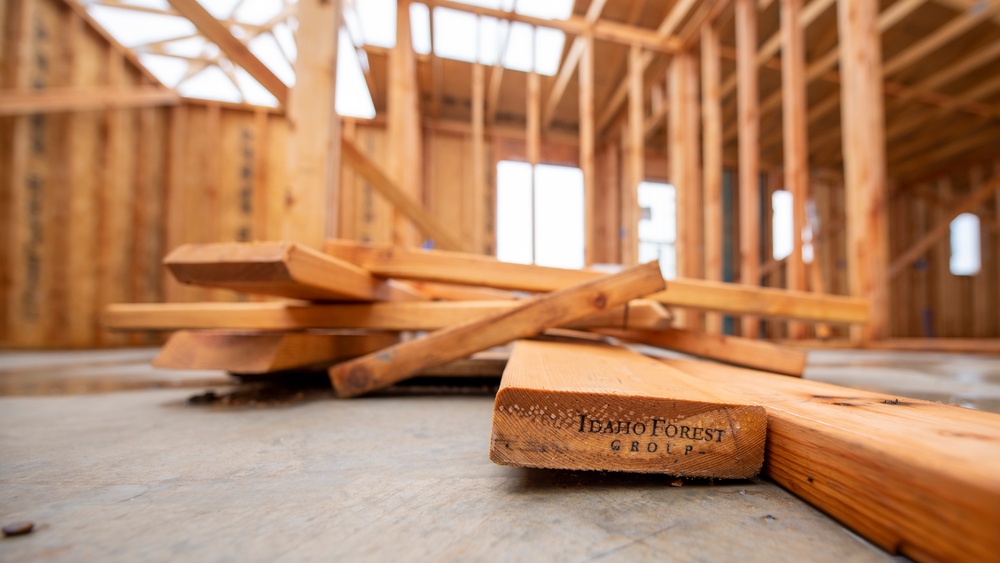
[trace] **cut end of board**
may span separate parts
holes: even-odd
[[[767,414],[762,407],[720,399],[714,390],[708,391],[697,380],[675,370],[660,370],[656,361],[622,349],[602,345],[535,342],[517,342],[495,402],[490,457],[497,464],[537,468],[620,471],[718,478],[749,478],[760,472],[763,461]]]

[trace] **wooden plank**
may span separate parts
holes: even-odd
[[[450,301],[478,301],[517,300],[522,298],[513,292],[502,290],[477,286],[420,281],[411,281],[408,285],[431,299]]]
[[[417,292],[390,280],[378,279],[356,266],[295,243],[279,242],[260,242],[256,243],[218,243],[182,245],[164,258],[164,264],[180,283],[223,288],[244,292],[301,299],[363,301],[406,301],[424,299]]]
[[[882,63],[880,37],[877,27],[877,6],[864,0],[846,0],[838,2],[838,27],[840,35],[842,120],[848,243],[847,258],[851,295],[868,299],[871,305],[870,319],[863,329],[852,329],[852,337],[856,339],[877,339],[886,336],[888,299],[888,233],[885,203],[887,195],[882,84]]]
[[[645,344],[741,366],[794,376],[801,378],[807,362],[807,353],[802,350],[761,340],[722,335],[712,335],[681,329],[670,328],[661,330],[640,330],[596,329],[595,332],[630,342]]]
[[[189,20],[210,41],[216,44],[223,53],[234,63],[240,66],[275,97],[282,106],[288,102],[289,88],[239,40],[232,33],[225,25],[214,17],[196,0],[168,0],[174,9]],[[315,47],[313,43],[304,43],[311,47],[300,51],[308,51]],[[336,39],[336,28],[332,31],[326,30]]]
[[[170,337],[153,362],[154,367],[166,369],[191,370],[223,370],[235,373],[257,374],[304,367],[329,365],[339,361],[360,356],[396,344],[399,339],[398,334],[389,332],[365,334],[334,334],[318,332],[241,332],[212,330],[214,331],[179,331]]]
[[[993,198],[997,189],[1000,188],[1000,172],[976,188],[970,195],[948,210],[936,224],[905,252],[892,261],[888,269],[890,277],[895,277],[904,269],[926,253],[937,241],[950,232],[950,224],[959,214],[975,211],[979,206]]]
[[[656,261],[615,274],[580,284],[526,301],[507,311],[437,331],[422,338],[406,342],[331,368],[329,374],[337,394],[342,397],[353,397],[387,387],[410,376],[418,370],[464,357],[487,348],[536,334],[544,330],[574,321],[663,289],[664,284]]]
[[[485,131],[485,67],[480,64],[473,64],[472,99],[472,129],[471,133],[472,169],[471,201],[466,207],[469,213],[464,219],[466,229],[471,229],[472,235],[469,242],[476,253],[487,253],[488,244],[485,239],[485,230],[479,226],[487,224],[487,201],[489,197],[489,176],[491,172],[487,162]]]
[[[342,139],[341,145],[344,161],[349,164],[375,189],[420,228],[429,238],[433,239],[437,247],[454,250],[460,249],[464,246],[442,225],[427,213],[418,203],[414,201],[374,162],[365,155],[354,143],[347,139]]]
[[[735,0],[737,63],[738,152],[739,156],[738,185],[740,269],[740,280],[742,284],[755,287],[760,285],[759,265],[761,261],[760,257],[759,148],[759,129],[757,64],[755,58],[757,46],[757,25],[756,10],[753,0]],[[747,315],[741,318],[741,336],[755,339],[759,333],[759,321],[753,316]]]
[[[765,475],[887,551],[917,560],[990,560],[1000,548],[1000,442],[1000,415],[958,407],[702,362],[667,360],[666,364],[693,375],[707,384],[722,386],[767,410],[768,422]]]
[[[305,48],[298,49],[295,65],[295,86],[287,97],[287,118],[290,140],[286,144],[288,174],[280,208],[274,210],[282,222],[281,238],[319,247],[324,236],[334,236],[338,231],[338,221],[340,153],[340,120],[335,111],[335,102],[338,34],[341,18],[340,0],[302,0],[297,7],[297,43]],[[183,0],[195,4],[198,0]]]
[[[533,292],[553,291],[603,276],[602,272],[553,268],[501,262],[491,257],[444,251],[422,251],[396,248],[386,245],[366,245],[351,241],[329,240],[323,250],[335,257],[360,266],[376,275],[401,279],[465,284]],[[664,304],[738,314],[753,314],[771,317],[823,321],[835,323],[861,323],[867,320],[867,303],[863,300],[834,295],[819,295],[803,292],[752,287],[706,280],[676,279],[670,281],[668,289],[650,297]]]
[[[702,126],[702,140],[704,212],[704,263],[705,279],[712,281],[722,281],[723,267],[723,231],[724,227],[722,181],[723,165],[722,114],[720,87],[720,41],[719,32],[713,24],[709,23],[702,28],[701,37]],[[706,317],[706,331],[711,334],[722,334],[722,315],[710,312]]]
[[[520,341],[516,343],[503,375],[495,403],[489,458],[497,464],[539,468],[641,472],[700,477],[747,478],[758,474],[763,462],[766,421],[765,411],[725,392],[724,385],[706,386],[691,376],[629,350],[599,344]]]
[[[171,106],[180,103],[180,97],[174,92],[158,87],[141,87],[119,91],[91,88],[51,88],[40,91],[30,90],[25,91],[13,90],[0,90],[0,116],[11,115],[25,115],[45,113],[75,112],[119,108]]]
[[[520,304],[514,300],[445,302],[417,301],[364,304],[309,304],[282,302],[113,304],[107,307],[102,321],[106,328],[123,331],[132,330],[229,329],[252,330],[357,329],[395,331],[435,330],[493,315],[500,315],[512,310]],[[582,330],[601,327],[661,329],[669,326],[670,318],[660,304],[646,300],[634,300],[626,306],[614,307],[561,327]]]
[[[628,114],[627,135],[625,139],[624,172],[625,181],[621,195],[621,225],[622,263],[627,266],[638,264],[638,227],[639,213],[637,195],[638,184],[644,181],[644,123],[642,50],[636,46],[629,50],[627,83],[628,87]]]
[[[802,235],[806,222],[806,203],[809,197],[808,140],[806,114],[806,100],[807,94],[805,76],[805,29],[801,24],[802,0],[780,0],[781,74],[783,141],[783,169],[785,176],[785,188],[791,193],[793,202],[792,221],[792,251],[787,260],[787,288],[803,292],[808,289],[805,265],[802,252]],[[807,334],[807,327],[801,323],[789,322],[788,329],[790,338],[804,338]]]

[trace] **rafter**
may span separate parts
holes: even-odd
[[[541,126],[543,130],[548,129],[551,124],[556,109],[583,54],[587,41],[587,36],[577,36],[573,40],[554,82],[549,96],[546,101],[543,111]],[[598,20],[607,0],[593,0],[585,16],[585,21],[592,24]]]

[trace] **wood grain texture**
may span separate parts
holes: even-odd
[[[359,356],[391,345],[399,341],[398,334],[389,332],[366,334],[336,334],[309,332],[282,333],[278,332],[192,331],[179,331],[171,336],[153,362],[154,367],[169,369],[192,370],[223,370],[235,373],[250,373],[255,374],[320,365],[328,365],[338,361]]]
[[[336,392],[340,397],[353,397],[386,387],[410,376],[418,370],[454,360],[494,346],[536,334],[546,329],[563,325],[660,290],[665,286],[657,262],[650,262],[601,279],[589,281],[526,301],[509,310],[435,332],[425,337],[403,343],[373,354],[334,366],[329,373]]]
[[[463,284],[535,292],[553,291],[603,276],[601,272],[565,269],[501,262],[492,257],[445,251],[426,251],[397,248],[387,245],[366,244],[341,240],[327,240],[324,251],[335,257],[360,266],[376,275],[401,279]],[[649,298],[665,304],[714,311],[840,323],[861,323],[867,320],[867,303],[861,299],[775,289],[759,288],[714,281],[677,278],[670,281],[665,291],[654,294]]]
[[[720,385],[767,409],[768,429],[765,474],[887,551],[921,561],[982,561],[994,559],[1000,551],[1000,421],[999,415],[951,406],[703,362],[670,360],[664,362],[709,384]]]
[[[103,320],[104,327],[113,330],[244,329],[263,330],[292,330],[313,328],[387,330],[435,330],[489,316],[506,313],[518,306],[519,301],[494,301],[433,302],[427,301],[337,304],[322,305],[297,302],[112,304],[107,308]],[[669,326],[670,318],[660,304],[644,300],[633,300],[626,306],[613,307],[566,324],[565,327],[583,330],[598,327],[629,328],[662,328]]]
[[[763,408],[749,404],[723,391],[724,385],[704,385],[695,378],[627,349],[597,344],[520,341],[515,344],[495,401],[490,457],[496,464],[559,469],[624,471],[705,477],[746,478],[758,474],[763,460],[767,418]]]
[[[180,283],[223,288],[245,292],[301,299],[349,301],[401,301],[425,299],[422,295],[398,283],[373,277],[361,268],[297,244],[286,242],[261,242],[257,243],[220,243],[184,245],[174,250],[164,259],[164,263]]]
[[[807,359],[807,351],[761,340],[715,334],[711,335],[693,331],[672,328],[660,330],[640,330],[597,329],[595,332],[627,341],[646,344],[737,365],[799,377],[803,374]]]

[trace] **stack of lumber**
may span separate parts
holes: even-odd
[[[226,303],[117,304],[107,310],[106,325],[117,330],[175,330],[155,362],[160,367],[265,374],[306,367],[326,369],[338,397],[368,395],[419,375],[503,376],[495,401],[490,456],[495,463],[527,467],[625,471],[714,478],[746,478],[761,472],[887,550],[917,559],[990,559],[1000,548],[1000,416],[801,380],[807,356],[803,351],[759,340],[702,333],[671,326],[674,308],[830,323],[864,323],[868,305],[857,299],[684,279],[665,282],[655,262],[612,274],[503,263],[490,258],[454,252],[416,250],[333,240],[320,252],[291,242],[235,243],[181,246],[165,258],[165,265],[180,282],[262,295],[280,300]],[[657,347],[711,360],[651,359],[625,343]],[[513,343],[508,355],[484,352]]]

